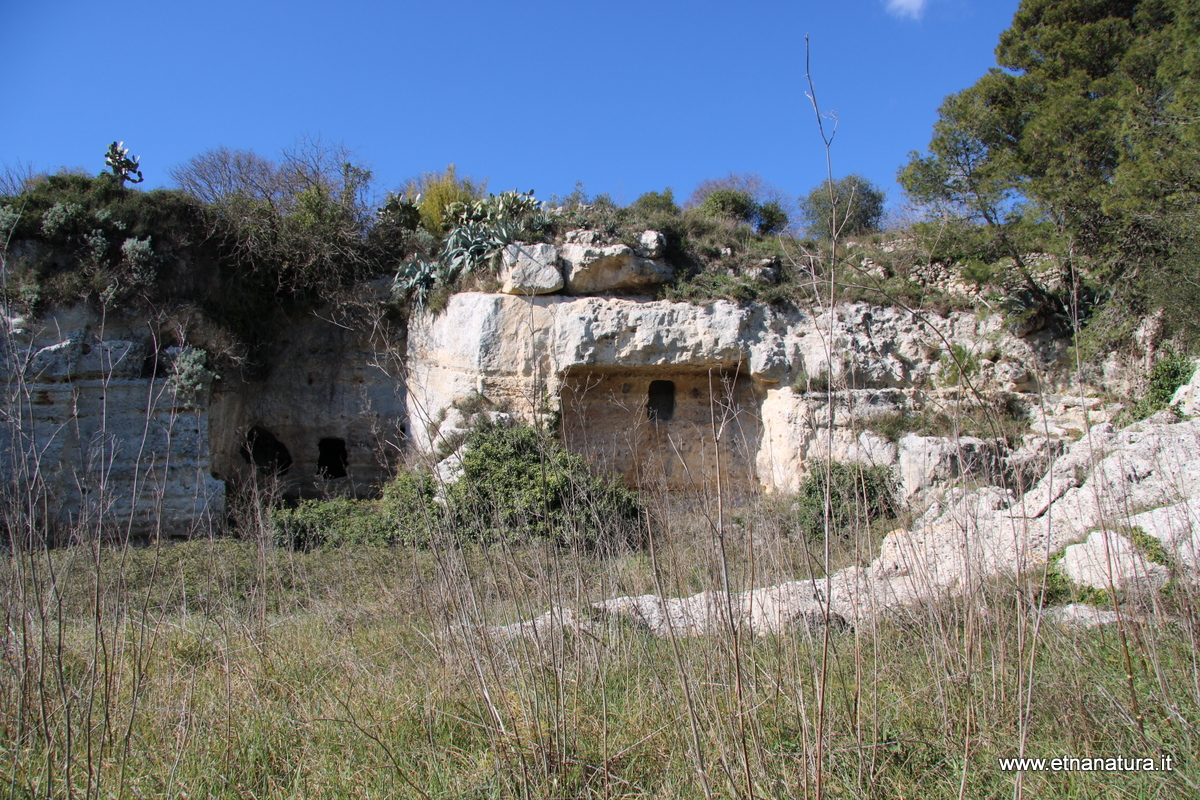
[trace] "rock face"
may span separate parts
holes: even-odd
[[[389,453],[398,453],[405,441],[404,395],[399,375],[404,341],[370,328],[365,335],[316,316],[282,330],[273,370],[260,380],[207,383],[182,392],[171,374],[180,332],[193,324],[185,320],[105,319],[86,308],[55,311],[34,323],[10,324],[3,340],[4,415],[0,419],[0,473],[12,477],[3,490],[46,499],[59,535],[138,539],[207,534],[224,527],[226,487],[278,472],[278,491],[294,497],[330,489],[354,494],[366,492],[390,474]]]
[[[404,337],[381,326],[360,326],[312,315],[280,330],[268,373],[256,379],[224,382],[215,386],[209,408],[213,474],[223,480],[244,483],[272,468],[246,446],[249,433],[267,434],[287,450],[288,468],[278,475],[279,490],[289,497],[319,496],[331,493],[365,495],[391,475],[393,463],[405,446],[407,431],[403,374]]]
[[[660,635],[704,635],[732,625],[753,635],[828,626],[835,629],[907,606],[965,593],[998,576],[1009,576],[1045,565],[1052,555],[1063,552],[1059,567],[1067,576],[1085,585],[1128,593],[1145,592],[1163,586],[1169,578],[1191,582],[1200,581],[1195,514],[1200,507],[1200,418],[1181,422],[1165,415],[1116,431],[1105,423],[1069,448],[1042,480],[1021,498],[992,488],[958,492],[949,502],[917,521],[911,529],[893,532],[884,539],[878,556],[868,568],[848,567],[824,579],[791,582],[734,594],[706,592],[684,598],[620,597],[598,602],[580,611],[554,609],[532,621],[492,629],[493,634],[506,638],[544,632],[554,626],[588,629],[616,617]],[[1116,621],[1116,614],[1070,605],[1046,616],[1057,624],[1094,626]],[[1158,563],[1117,530],[1137,526],[1174,568]],[[1131,516],[1122,516],[1127,508],[1150,504],[1156,508]]]
[[[1187,527],[1193,498],[1200,496],[1200,419],[1180,422],[1165,414],[1115,432],[1108,423],[1096,426],[1054,462],[1049,472],[1028,492],[1014,502],[974,507],[963,501],[923,519],[911,530],[894,532],[886,538],[873,568],[875,576],[889,580],[903,579],[930,592],[971,585],[982,577],[1002,573],[1012,574],[1041,563],[1065,548],[1064,567],[1069,577],[1097,588],[1122,587],[1144,578],[1150,586],[1164,574],[1121,534],[1119,530],[1140,524],[1178,565],[1194,564],[1196,541]],[[1129,517],[1129,508],[1150,508],[1154,511]],[[1082,547],[1065,547],[1086,538]]]
[[[964,477],[972,477],[991,484],[1003,482],[1005,469],[1000,446],[997,442],[966,436],[954,438],[921,436],[909,433],[900,440],[897,470],[901,491],[906,499],[912,498],[923,490],[936,486],[944,486]]]
[[[674,275],[673,269],[663,261],[638,255],[633,248],[623,244],[604,246],[580,243],[567,243],[560,252],[564,265],[567,293],[577,295],[612,293],[645,293],[671,280]],[[661,252],[661,244],[656,241],[646,242],[643,238],[639,250],[649,253]]]
[[[502,286],[501,291],[507,294],[524,295],[550,294],[560,291],[564,285],[562,273],[558,265],[558,248],[550,244],[533,244],[518,242],[506,246],[502,252],[501,280]]]
[[[83,309],[70,309],[7,332],[0,369],[6,394],[0,428],[0,472],[6,476],[4,490],[27,500],[42,501],[51,514],[50,525],[62,539],[98,534],[111,539],[140,538],[151,535],[193,535],[223,524],[225,486],[209,474],[211,460],[206,391],[182,396],[157,368],[159,348],[144,323],[101,319]]]
[[[997,369],[1002,364],[1044,364],[1058,356],[1054,343],[1015,339],[995,319],[963,314],[921,321],[900,310],[853,303],[821,314],[785,313],[720,301],[705,305],[611,298],[517,297],[501,294],[462,293],[453,296],[442,313],[420,317],[409,323],[408,410],[415,446],[432,453],[440,420],[456,405],[482,402],[527,422],[560,414],[564,442],[631,483],[661,479],[674,488],[712,486],[719,469],[724,487],[794,491],[816,457],[894,465],[900,456],[895,444],[870,431],[875,420],[906,413],[916,404],[954,402],[967,394],[962,386],[945,380],[945,342],[986,355],[973,379],[980,391],[1007,391],[1014,371]],[[929,439],[918,456],[910,447],[903,469],[914,492],[946,476],[974,478],[1001,470],[999,448],[989,441],[941,446]]]
[[[859,304],[787,312],[721,301],[700,305],[623,298],[544,295],[567,271],[577,277],[648,269],[661,279],[662,235],[647,231],[635,250],[581,231],[563,247],[516,245],[506,255],[509,293],[453,294],[441,314],[413,317],[405,331],[390,331],[377,321],[316,315],[281,326],[262,373],[248,380],[230,374],[187,403],[167,391],[171,348],[192,340],[187,320],[104,320],[87,310],[59,311],[40,320],[12,319],[5,324],[6,369],[22,390],[9,398],[4,463],[14,475],[35,474],[71,519],[104,512],[142,520],[125,526],[141,535],[159,535],[143,491],[161,492],[163,529],[186,536],[196,519],[222,519],[225,485],[244,485],[273,474],[279,491],[290,497],[368,493],[388,476],[395,458],[408,447],[448,456],[463,436],[454,414],[469,407],[522,422],[557,421],[565,444],[632,485],[751,493],[797,490],[815,459],[856,461],[896,468],[910,497],[932,508],[959,501],[940,497],[947,481],[993,482],[1003,490],[1035,480],[1063,444],[1112,412],[1108,405],[1040,395],[1039,434],[1013,453],[1001,441],[892,436],[915,408],[955,407],[974,394],[1032,407],[1024,389],[1054,389],[1043,377],[1063,350],[1053,339],[1016,339],[996,319],[963,313],[943,317]],[[53,459],[53,471],[28,466],[45,457]],[[944,354],[952,350],[963,363],[951,366]],[[161,472],[144,481],[147,464]],[[605,287],[646,285],[620,280]]]

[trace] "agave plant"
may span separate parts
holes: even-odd
[[[435,288],[451,285],[490,265],[503,246],[520,239],[539,237],[553,223],[554,214],[532,195],[513,191],[471,202],[457,202],[447,206],[445,218],[452,226],[443,243],[441,252],[436,262],[415,261],[404,264],[393,281],[393,295],[399,299],[406,298],[418,307],[424,307]]]

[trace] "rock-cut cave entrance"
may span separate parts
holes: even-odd
[[[716,486],[718,468],[723,489],[755,491],[757,487],[756,466],[751,454],[756,452],[760,435],[759,403],[749,378],[737,367],[696,367],[688,365],[662,365],[630,369],[598,368],[573,370],[564,377],[561,393],[562,435],[567,448],[582,454],[601,471],[620,474],[625,485],[652,488],[662,486],[674,490],[707,490]],[[720,441],[714,444],[714,414],[721,430]]]
[[[320,439],[318,445],[318,473],[323,479],[330,480],[344,478],[348,475],[349,458],[345,439],[329,437]]]
[[[254,426],[247,432],[245,441],[241,448],[241,455],[248,462],[253,464],[259,469],[267,473],[285,474],[293,464],[293,460],[287,447],[268,430],[260,426]]]
[[[675,409],[675,382],[668,380],[654,380],[650,382],[647,394],[647,417],[652,422],[667,422],[673,418]]]

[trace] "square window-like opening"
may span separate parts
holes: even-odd
[[[318,444],[318,473],[325,479],[329,480],[347,477],[348,461],[348,453],[345,441],[340,438],[321,438]]]
[[[650,383],[647,399],[647,413],[649,421],[658,422],[666,422],[673,418],[675,407],[675,382],[666,380],[655,380]]]

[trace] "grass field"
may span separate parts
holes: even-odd
[[[1145,798],[1194,796],[1200,776],[1200,618],[1187,593],[1123,607],[1123,623],[1085,631],[1039,621],[1037,580],[995,582],[972,596],[903,611],[840,631],[827,628],[753,637],[733,628],[705,638],[657,638],[628,624],[504,641],[486,628],[618,595],[746,588],[822,572],[822,548],[790,531],[779,499],[735,507],[722,537],[703,514],[664,504],[652,511],[654,548],[580,551],[543,541],[475,546],[348,548],[297,552],[272,547],[266,535],[123,548],[83,541],[56,549],[15,549],[4,557],[0,659],[0,794],[15,797],[332,798],[336,797]],[[1176,759],[1172,771],[1001,771],[997,759],[1012,757],[1147,757]],[[870,559],[866,531],[834,550],[837,565]]]

